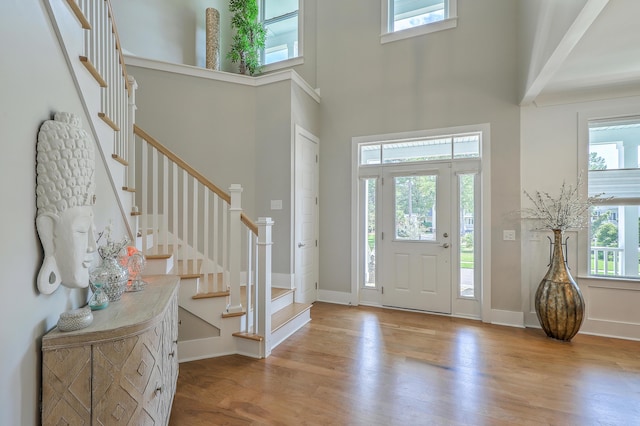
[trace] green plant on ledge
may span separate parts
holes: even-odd
[[[258,21],[258,7],[257,0],[230,0],[229,5],[229,9],[233,14],[231,21],[232,27],[235,31],[231,45],[231,49],[226,57],[234,63],[239,62],[239,72],[242,74],[254,75],[260,72],[259,52],[265,45],[266,31],[261,22]]]

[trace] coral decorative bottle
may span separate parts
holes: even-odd
[[[547,336],[564,341],[570,341],[578,332],[582,324],[584,313],[584,300],[580,290],[567,267],[562,247],[563,231],[558,229],[553,229],[554,237],[552,257],[548,271],[538,287],[535,297],[535,308],[540,323]]]

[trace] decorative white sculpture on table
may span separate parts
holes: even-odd
[[[82,128],[80,117],[70,113],[56,113],[53,120],[46,121],[40,128],[37,146],[37,185],[36,189],[37,205],[36,227],[44,250],[44,260],[37,278],[37,285],[40,293],[51,294],[61,285],[72,288],[86,288],[89,283],[89,270],[96,247],[94,236],[93,207],[95,196],[95,164],[93,142]]]

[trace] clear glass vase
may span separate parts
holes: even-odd
[[[109,302],[114,302],[119,300],[126,289],[129,276],[128,268],[123,266],[119,256],[108,257],[102,258],[100,264],[90,272],[90,282],[92,290],[95,289],[94,294],[101,292],[105,294]]]

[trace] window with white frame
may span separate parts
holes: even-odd
[[[457,0],[382,0],[382,14],[383,18],[382,29],[382,41],[383,43],[433,32],[455,27],[457,14]]]
[[[291,59],[300,56],[299,35],[299,20],[300,0],[260,0],[260,20],[263,24],[266,30],[266,38],[265,47],[261,52],[261,64],[266,65]]]
[[[640,148],[640,117],[628,117],[618,119],[594,120],[589,122],[589,160],[588,191],[590,196],[601,194],[612,198],[592,208],[591,213],[589,271],[589,275],[640,279],[639,265],[640,261],[640,164],[639,160]]]

